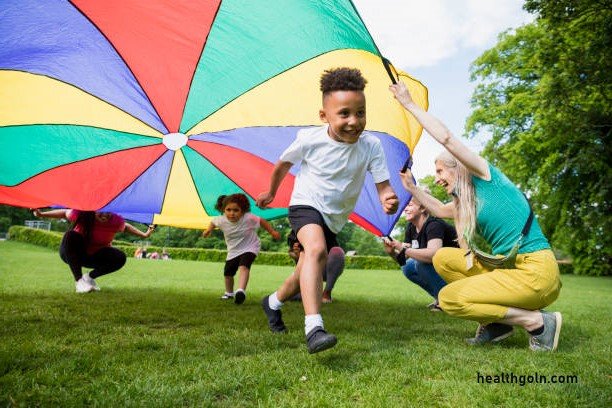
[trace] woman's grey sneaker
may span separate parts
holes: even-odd
[[[274,310],[269,307],[269,296],[265,296],[262,300],[262,306],[263,310],[267,317],[270,330],[275,333],[285,333],[287,330],[285,325],[282,319],[282,312],[279,310]]]
[[[499,342],[512,335],[513,331],[513,327],[511,326],[499,323],[493,323],[486,325],[479,325],[477,329],[475,337],[466,339],[466,342],[470,345],[483,345],[487,343],[495,343]]]
[[[327,333],[322,327],[316,325],[306,336],[306,340],[308,351],[311,354],[326,350],[336,345],[337,341],[337,337],[332,334]]]
[[[542,315],[544,324],[544,331],[539,335],[531,336],[529,341],[531,350],[536,351],[553,351],[557,349],[562,322],[562,316],[560,312],[554,312],[554,313],[542,311]]]

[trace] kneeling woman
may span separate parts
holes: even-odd
[[[562,321],[560,312],[540,311],[556,300],[561,288],[558,265],[548,242],[531,212],[529,204],[519,189],[498,169],[470,150],[449,132],[445,125],[414,103],[404,84],[391,85],[391,91],[400,102],[446,150],[436,160],[436,182],[453,196],[453,201],[445,204],[425,194],[414,183],[410,171],[402,175],[402,183],[432,214],[442,218],[453,217],[462,248],[441,248],[433,258],[434,268],[448,284],[439,293],[440,307],[448,314],[480,323],[475,337],[467,341],[474,345],[500,341],[512,333],[514,324],[522,327],[530,333],[530,348],[535,351],[556,350]],[[472,241],[476,230],[490,244],[494,255],[517,254],[514,264],[488,268],[474,258]]]
[[[110,245],[116,233],[121,232],[126,232],[142,238],[148,238],[155,228],[150,225],[146,232],[141,231],[129,224],[119,215],[107,212],[84,211],[69,209],[60,209],[43,212],[37,209],[32,212],[37,217],[64,219],[73,222],[70,228],[64,235],[60,247],[60,258],[69,265],[75,280],[77,293],[85,293],[100,289],[94,280],[99,277],[114,272],[122,268],[126,261],[126,254]],[[93,268],[91,272],[83,275],[82,267]]]

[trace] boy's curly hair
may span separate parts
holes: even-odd
[[[216,203],[215,208],[217,210],[221,213],[223,213],[225,208],[229,203],[233,203],[237,204],[244,214],[245,213],[250,211],[250,203],[248,199],[245,194],[239,193],[229,195],[223,195],[219,196]]]
[[[320,79],[320,89],[324,95],[330,92],[337,91],[363,91],[367,82],[367,81],[362,75],[360,69],[343,67],[333,69],[325,70]]]

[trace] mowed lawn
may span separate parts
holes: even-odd
[[[261,298],[275,289],[290,272],[291,268],[254,264],[246,302],[241,307],[218,299],[223,291],[222,264],[172,260],[162,261],[129,259],[122,271],[99,279],[100,293],[77,295],[68,268],[52,250],[4,240],[0,246],[0,406],[106,406],[173,407],[178,406],[263,407],[493,407],[612,407],[611,303],[612,279],[564,275],[561,296],[550,309],[563,312],[564,323],[559,348],[556,353],[534,353],[528,350],[528,337],[521,329],[501,345],[473,348],[465,344],[463,338],[473,335],[476,324],[427,311],[428,296],[396,271],[346,270],[337,283],[334,303],[322,307],[326,328],[339,337],[336,348],[310,356],[304,344],[302,304],[293,301],[284,306],[284,319],[290,330],[285,336],[270,333],[260,305]]]

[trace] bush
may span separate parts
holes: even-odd
[[[58,251],[63,234],[58,232],[48,231],[21,226],[12,226],[9,230],[9,239],[46,247]],[[226,262],[226,250],[195,248],[177,248],[167,247],[165,248],[171,259],[211,262]],[[346,269],[397,269],[398,265],[389,257],[375,256],[355,256],[346,258]],[[271,252],[261,251],[257,258],[257,263],[265,265],[292,266],[293,262],[286,252]],[[124,241],[114,241],[113,246],[122,251],[129,257],[133,256],[137,247]],[[146,248],[148,253],[157,252],[161,255],[164,247],[150,246]]]
[[[13,226],[9,228],[9,239],[17,241],[24,242],[57,250],[59,250],[63,233],[32,228],[21,226]]]

